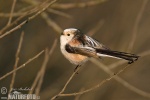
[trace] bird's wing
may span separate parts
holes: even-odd
[[[65,46],[66,51],[70,53],[84,55],[85,56],[98,58],[96,57],[98,57],[96,53],[95,49],[94,49],[90,47],[84,47],[82,46],[74,47],[68,44]]]
[[[76,35],[66,46],[65,48],[67,52],[71,53],[84,55],[86,56],[93,57],[97,58],[98,57],[97,54],[96,49],[106,50],[110,50],[102,44],[100,43],[96,40],[88,36],[84,35],[80,36],[82,35]]]
[[[84,38],[84,43],[85,41],[84,45],[85,44],[89,47],[91,47],[97,49],[109,50],[109,48],[107,48],[107,47],[96,40],[90,37],[85,35]]]

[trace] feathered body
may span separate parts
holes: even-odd
[[[61,46],[60,46],[62,54],[72,63],[76,65],[80,65],[85,62],[91,57],[98,58],[103,56],[104,57],[110,57],[115,58],[128,60],[129,62],[130,63],[131,63],[138,59],[139,56],[137,56],[134,54],[122,52],[116,51],[114,51],[108,48],[104,45],[96,40],[88,36],[83,34],[78,29],[72,28],[68,28],[70,29],[65,29],[62,33],[60,38],[60,42]]]

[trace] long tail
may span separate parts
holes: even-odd
[[[100,56],[106,56],[114,58],[123,59],[130,61],[128,63],[130,64],[137,60],[138,60],[139,56],[138,56],[134,54],[122,52],[115,51],[107,50],[97,49],[96,52],[97,50],[97,55]]]

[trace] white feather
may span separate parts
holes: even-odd
[[[64,32],[66,32],[77,31],[77,29],[73,28],[67,28],[69,29],[65,29]]]
[[[114,58],[121,59],[121,58],[108,55],[97,53],[98,56],[109,57]]]

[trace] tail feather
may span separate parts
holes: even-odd
[[[121,59],[119,58],[124,59],[130,61],[128,63],[130,64],[137,60],[138,60],[139,56],[138,56],[134,54],[128,53],[116,51],[106,50],[98,49],[95,51],[97,51],[99,56],[107,56],[115,58],[117,58]]]

